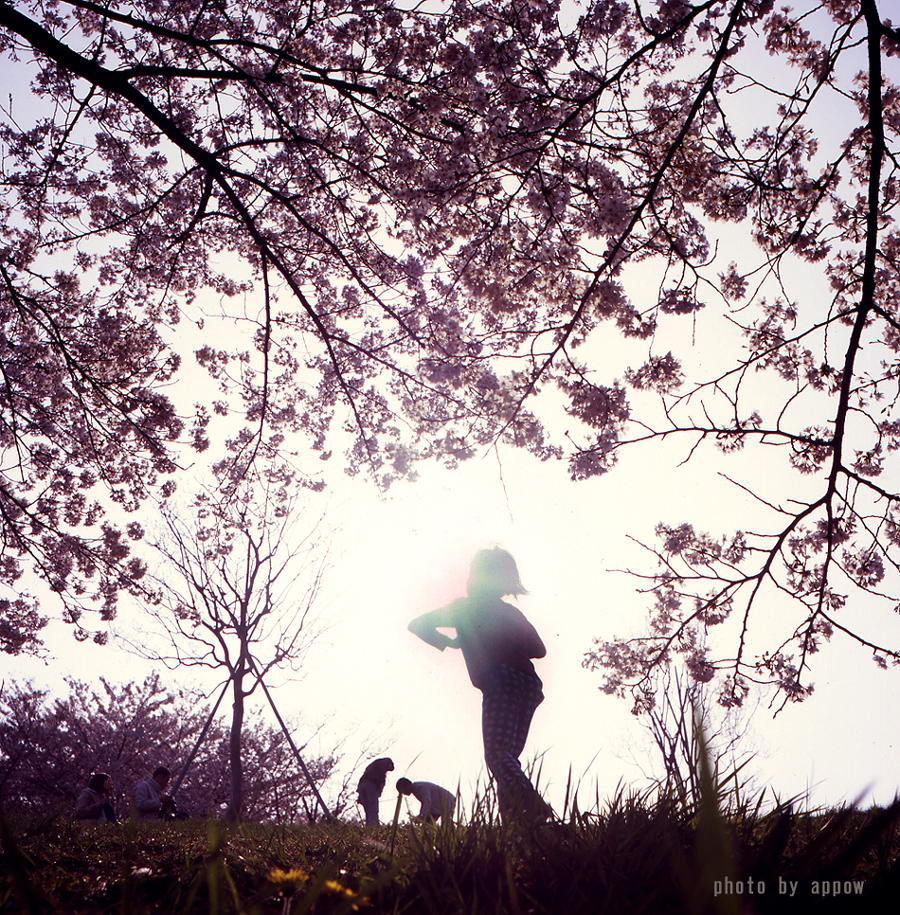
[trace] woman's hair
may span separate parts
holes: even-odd
[[[510,595],[523,595],[528,593],[521,581],[515,560],[509,552],[499,547],[479,550],[471,562],[468,584],[469,594],[480,592],[494,593],[499,596]]]
[[[111,776],[106,773],[94,773],[91,777],[87,786],[92,790],[98,793],[103,793],[107,780],[111,780]]]

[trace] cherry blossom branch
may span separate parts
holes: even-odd
[[[677,153],[680,149],[707,97],[712,91],[718,71],[726,57],[730,37],[743,10],[744,0],[737,0],[732,10],[712,62],[676,137],[668,147],[661,163],[654,173],[642,198],[634,208],[627,225],[610,247],[609,253],[605,255],[600,266],[594,271],[591,281],[574,310],[573,316],[565,326],[555,346],[534,373],[518,400],[518,408],[535,392],[538,380],[543,377],[582,319],[588,303],[596,290],[601,278],[615,262],[635,228],[641,220],[646,209],[651,206],[653,199]],[[509,426],[509,422],[494,436],[497,441]]]

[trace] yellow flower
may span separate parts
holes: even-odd
[[[327,880],[323,886],[323,892],[324,892],[334,895],[340,895],[346,898],[351,898],[355,895],[350,890],[342,886],[338,881],[332,880]]]
[[[267,876],[268,881],[276,887],[282,894],[287,895],[292,894],[307,881],[308,877],[305,871],[299,868],[294,868],[287,871],[278,868],[270,870]]]
[[[352,911],[358,911],[360,907],[370,905],[370,899],[367,897],[361,897],[335,880],[327,880],[323,886],[323,892],[333,895],[338,895],[348,900],[353,900]]]

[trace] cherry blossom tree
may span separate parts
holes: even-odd
[[[753,681],[773,682],[788,700],[807,696],[810,656],[837,631],[867,646],[880,664],[898,659],[889,631],[872,638],[859,627],[849,595],[874,602],[889,620],[897,602],[897,495],[887,483],[897,447],[896,174],[898,33],[880,0],[803,0],[796,9],[777,8],[773,0],[589,0],[582,5],[522,0],[402,8],[384,0],[309,0],[303,4],[141,0],[128,4],[0,2],[0,50],[29,76],[36,111],[7,108],[3,126],[8,299],[38,297],[60,308],[73,283],[55,285],[57,274],[80,277],[97,302],[116,302],[141,327],[212,326],[212,301],[244,331],[237,344],[205,339],[194,355],[221,387],[218,401],[183,408],[188,438],[203,448],[216,413],[231,422],[226,448],[236,485],[263,449],[297,448],[300,435],[324,459],[342,451],[345,470],[369,472],[382,487],[428,458],[454,463],[501,442],[565,461],[575,481],[607,473],[631,448],[682,440],[685,458],[780,452],[793,481],[783,491],[767,476],[736,481],[766,515],[754,531],[708,534],[687,522],[662,522],[654,551],[661,568],[645,580],[654,599],[648,636],[600,642],[587,661],[608,671],[605,688],[649,702],[655,669],[678,654],[701,683],[720,679],[722,702],[739,704]],[[768,645],[756,645],[757,618],[776,599],[785,630]],[[154,378],[181,351],[174,347],[140,363]],[[714,626],[735,623],[729,647],[720,649]]]
[[[731,364],[705,379],[687,380],[670,353],[626,374],[633,387],[658,393],[661,418],[598,452],[617,454],[627,442],[682,435],[692,442],[686,461],[711,440],[723,454],[780,449],[792,471],[774,480],[752,472],[735,481],[736,495],[751,498],[765,517],[764,527],[716,536],[696,529],[690,522],[658,525],[657,573],[643,576],[654,599],[645,636],[597,641],[585,665],[606,670],[605,691],[633,697],[635,713],[653,710],[662,666],[678,658],[698,683],[717,683],[722,704],[740,706],[753,683],[774,684],[782,702],[802,700],[814,690],[808,674],[810,659],[837,631],[866,648],[880,667],[899,663],[900,643],[892,618],[898,604],[898,494],[889,484],[898,446],[897,392],[896,231],[893,220],[896,197],[897,86],[886,75],[898,55],[898,33],[873,2],[812,4],[798,11],[766,9],[754,29],[770,58],[785,60],[795,78],[788,90],[778,76],[765,76],[765,59],[738,50],[752,35],[735,33],[737,53],[723,57],[720,83],[709,82],[708,109],[681,143],[682,175],[693,172],[698,204],[710,219],[739,217],[754,241],[714,279],[704,275],[700,261],[714,259],[708,247],[678,264],[680,289],[662,289],[658,311],[694,311],[717,297],[743,342]],[[740,142],[724,94],[740,97],[749,87],[751,96],[777,98],[777,118],[767,125],[754,124]],[[841,98],[857,121],[836,133],[826,108]],[[815,265],[824,282],[811,290],[803,264]],[[882,615],[874,631],[864,627],[874,607]],[[761,644],[756,631],[764,620],[769,642]],[[712,638],[718,625],[729,631],[725,641]]]
[[[0,697],[0,807],[4,814],[44,815],[73,812],[75,800],[94,772],[106,772],[113,778],[115,805],[120,816],[128,817],[135,783],[149,775],[158,764],[168,765],[177,776],[193,749],[210,713],[209,701],[192,689],[167,689],[156,674],[141,682],[118,684],[103,679],[97,689],[77,680],[66,680],[67,692],[53,698],[27,683],[5,682]],[[292,820],[305,817],[312,795],[282,732],[253,713],[247,720],[245,739],[245,765],[249,788],[244,803],[246,818],[254,820]],[[180,808],[194,815],[217,815],[228,802],[230,780],[227,759],[228,730],[214,721],[190,766],[176,796]],[[324,782],[337,773],[340,757],[334,754],[320,758],[310,758],[308,765],[318,781]]]

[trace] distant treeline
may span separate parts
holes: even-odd
[[[140,683],[114,684],[102,679],[100,689],[73,679],[67,680],[68,694],[55,697],[29,683],[5,682],[0,693],[0,811],[4,814],[47,814],[74,811],[74,801],[96,771],[108,773],[114,781],[114,803],[120,816],[129,814],[135,782],[147,777],[159,765],[168,766],[176,777],[187,760],[209,716],[211,705],[199,692],[180,689],[173,692],[163,687],[155,673]],[[242,738],[242,758],[245,781],[243,817],[251,821],[308,819],[314,812],[311,792],[283,732],[264,721],[248,718]],[[175,797],[180,808],[195,816],[220,814],[229,797],[228,729],[213,721]],[[303,759],[319,785],[335,770],[337,757]]]

